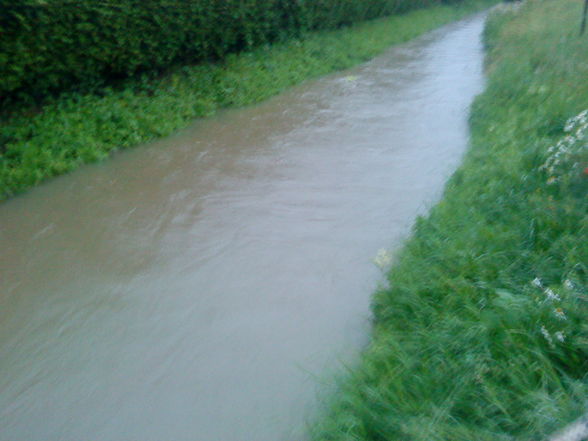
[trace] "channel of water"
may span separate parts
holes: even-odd
[[[484,14],[452,24],[402,45],[357,68],[309,82],[256,106],[223,112],[166,139],[120,154],[109,160],[64,176],[0,205],[0,441],[298,441],[305,438],[306,422],[317,413],[317,396],[323,395],[343,363],[353,364],[369,337],[370,297],[383,276],[372,260],[380,248],[399,249],[416,217],[437,201],[447,178],[458,165],[468,142],[467,109],[483,86],[481,34]]]

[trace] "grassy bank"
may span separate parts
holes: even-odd
[[[476,101],[471,114],[472,145],[461,167],[449,181],[443,200],[426,218],[420,219],[389,275],[390,287],[377,292],[373,304],[375,323],[372,340],[359,365],[342,382],[330,409],[314,428],[315,440],[449,440],[454,441],[539,440],[586,412],[588,397],[588,200],[588,114],[569,120],[588,107],[588,35],[578,37],[581,0],[529,0],[521,9],[492,15],[486,29],[488,88]]]
[[[24,111],[0,122],[0,201],[39,183],[49,177],[65,173],[78,167],[82,164],[104,159],[114,151],[167,135],[185,126],[193,119],[210,115],[220,108],[245,105],[258,102],[304,80],[357,64],[374,56],[393,44],[408,40],[418,35],[490,4],[493,0],[475,0],[460,6],[441,6],[368,22],[340,30],[307,34],[304,38],[270,46],[261,47],[251,52],[229,56],[223,63],[178,67],[160,77],[146,76],[121,82],[94,94],[62,96],[39,109]]]

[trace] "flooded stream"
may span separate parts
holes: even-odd
[[[481,36],[484,16],[478,15],[394,48],[366,65],[301,85],[260,105],[226,112],[198,122],[175,136],[118,155],[107,161],[54,180],[0,206],[0,441],[303,441],[306,424],[316,414],[317,394],[324,390],[343,362],[352,364],[368,339],[370,295],[384,277],[371,260],[381,248],[398,249],[416,217],[439,198],[444,183],[458,164],[467,144],[467,108],[483,86]]]

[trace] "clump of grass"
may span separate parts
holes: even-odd
[[[522,7],[505,9],[490,16],[485,33],[489,79],[487,89],[475,102],[471,116],[472,144],[463,164],[448,183],[443,199],[426,218],[418,219],[413,234],[389,274],[390,288],[379,291],[372,302],[375,319],[372,341],[359,364],[342,380],[328,412],[313,428],[315,440],[398,440],[425,441],[538,440],[587,412],[588,384],[588,174],[588,137],[584,112],[588,105],[588,38],[579,38],[577,26],[582,4],[581,0],[528,0]]]
[[[440,6],[368,22],[336,31],[311,33],[302,38],[271,46],[265,46],[250,52],[229,56],[222,63],[177,67],[162,77],[145,76],[122,82],[115,87],[108,87],[87,95],[70,94],[51,101],[36,112],[24,111],[0,122],[0,201],[41,182],[47,178],[68,172],[84,164],[104,159],[114,151],[167,135],[185,126],[193,119],[210,115],[220,108],[246,105],[258,102],[304,80],[357,64],[374,56],[393,44],[408,40],[422,33],[490,4],[494,0],[477,0],[454,6]]]

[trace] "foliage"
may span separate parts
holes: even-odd
[[[49,177],[70,171],[82,164],[106,158],[111,152],[169,134],[196,118],[212,114],[220,107],[239,106],[258,102],[304,80],[367,60],[391,45],[406,40],[481,7],[485,2],[470,2],[464,7],[437,7],[424,9],[407,14],[363,23],[349,29],[308,33],[301,39],[293,39],[271,45],[262,45],[249,52],[228,55],[222,62],[178,67],[169,70],[166,75],[143,74],[107,87],[98,88],[94,93],[69,93],[48,101],[39,111],[22,110],[0,124],[0,200],[34,185]]]
[[[131,0],[109,1],[79,0],[0,0],[0,104],[29,103],[39,102],[46,94],[64,91],[85,91],[100,87],[106,82],[123,78],[144,71],[160,71],[174,64],[183,64],[222,58],[227,54],[299,35],[303,30],[333,29],[356,22],[417,8],[447,2],[442,0],[280,0]]]
[[[419,219],[410,238],[389,275],[390,287],[377,292],[373,302],[375,321],[372,340],[359,365],[344,378],[327,414],[314,426],[316,440],[454,440],[539,440],[586,412],[588,357],[588,198],[586,110],[588,101],[588,39],[579,37],[575,23],[581,9],[581,0],[528,0],[524,5],[504,7],[490,16],[485,35],[489,78],[487,89],[476,101],[471,113],[472,145],[463,165],[448,182],[443,200],[426,218]]]

